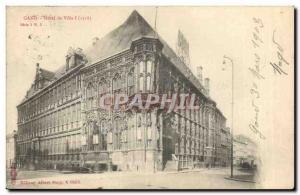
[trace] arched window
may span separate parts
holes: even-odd
[[[103,95],[109,92],[109,89],[107,81],[105,79],[101,79],[101,80],[98,85],[98,93],[99,95]]]
[[[91,109],[93,105],[94,95],[94,91],[92,83],[89,83],[86,90],[86,108],[87,110]]]
[[[139,91],[142,92],[143,92],[144,84],[144,76],[140,76],[139,81]]]
[[[134,94],[134,68],[132,68],[129,72],[127,78],[127,84],[128,82],[127,86],[128,84],[127,88],[128,86],[127,92],[128,90],[128,95],[130,96]]]
[[[151,81],[153,69],[153,61],[149,60],[148,60],[146,64],[146,90],[149,91],[151,90]]]
[[[122,130],[122,126],[121,122],[122,123],[120,118],[118,118],[114,120],[113,125],[113,130],[114,138],[113,143],[115,151],[116,150],[120,150],[121,148],[121,140],[122,132],[123,128]]]
[[[123,126],[121,134],[122,136],[121,140],[124,145],[125,146],[127,145],[125,143],[127,142],[128,132],[128,124],[125,122],[123,122]]]
[[[144,61],[140,61],[139,64],[139,72],[140,74],[144,74],[145,70],[145,66]]]
[[[147,74],[151,74],[153,69],[153,62],[149,60],[147,62],[147,70],[146,68]]]
[[[140,112],[137,117],[137,135],[136,136],[138,141],[141,141],[142,139],[142,117]]]
[[[117,75],[116,73],[113,79],[113,87],[112,85],[113,89],[113,92],[118,91],[122,88],[122,84],[123,84],[121,79],[121,75],[117,73]]]
[[[86,94],[87,98],[93,97],[93,88],[92,83],[89,83],[87,87]]]
[[[145,69],[145,65],[144,61],[140,61],[139,64],[139,92],[143,92],[144,90],[144,85]]]
[[[102,120],[100,124],[100,145],[101,143],[100,148],[100,150],[107,150],[107,133],[108,129],[107,128],[106,121],[104,120]]]
[[[123,85],[122,81],[121,76],[120,74],[116,73],[113,79],[112,83],[112,87],[113,97],[117,97],[116,96],[117,94],[121,92]],[[116,98],[114,98],[115,101]]]
[[[147,75],[146,80],[146,90],[149,91],[151,90],[151,76]]]

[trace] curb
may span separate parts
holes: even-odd
[[[225,177],[225,179],[230,180],[244,182],[253,183],[257,183],[255,181],[251,180],[237,179],[238,178]]]

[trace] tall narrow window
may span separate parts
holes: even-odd
[[[140,76],[139,81],[139,91],[142,92],[143,92],[144,84],[144,76]]]
[[[134,70],[133,68],[129,71],[128,75],[127,80],[128,78],[128,95],[130,96],[134,94]]]
[[[146,90],[149,91],[151,90],[151,80],[153,68],[153,62],[149,60],[148,60],[146,64]]]
[[[149,91],[151,90],[151,76],[147,75],[146,80],[147,78],[146,83],[146,90]]]
[[[152,72],[153,66],[153,62],[149,60],[147,62],[147,74],[151,74]]]
[[[86,94],[86,106],[87,110],[91,109],[93,104],[93,99],[94,99],[93,95],[94,97],[93,91],[93,87],[91,83],[89,83],[87,87]]]
[[[145,63],[142,61],[140,61],[139,66],[139,92],[143,92],[144,90],[144,81],[145,73],[144,75],[145,71]]]
[[[98,134],[93,134],[93,144],[98,144],[99,142]]]
[[[98,87],[98,91],[99,95],[103,95],[107,93],[108,93],[109,90],[108,85],[105,79],[102,79],[99,83]]]
[[[82,135],[81,139],[81,143],[83,146],[87,145],[87,138],[85,134],[83,135]]]
[[[145,65],[143,61],[140,61],[139,64],[139,73],[142,74],[145,72]]]
[[[111,87],[113,87],[113,91],[116,91],[121,89],[122,88],[122,84],[121,75],[117,74],[114,76],[113,82],[113,86]]]
[[[114,77],[112,85],[113,95],[115,98],[117,94],[121,92],[123,86],[122,79],[120,74],[116,74]]]
[[[100,128],[100,134],[101,138],[100,136],[101,148],[102,150],[106,150],[107,148],[107,128],[105,124],[106,124],[106,122],[104,119],[101,123]]]

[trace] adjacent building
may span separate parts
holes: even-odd
[[[13,166],[14,166],[16,154],[16,131],[13,131],[15,132],[6,135],[6,167],[9,168]]]
[[[234,160],[233,162],[235,166],[243,166],[244,163],[248,164],[245,166],[250,166],[252,167],[256,165],[257,165],[257,159],[258,161],[257,152],[257,146],[255,142],[254,142],[249,138],[243,135],[238,135],[234,137],[233,148],[233,152]]]
[[[188,68],[190,61],[186,59],[189,55],[188,44],[180,31],[179,36],[179,53],[175,53],[138,12],[134,11],[124,23],[101,39],[95,39],[90,48],[85,51],[70,48],[66,57],[66,63],[54,73],[44,69],[37,63],[36,68],[36,77],[22,102],[18,105],[17,166],[32,169],[61,169],[85,166],[95,170],[106,170],[155,171],[198,167],[225,166],[229,164],[230,151],[229,130],[226,126],[226,119],[209,95],[209,78],[202,79],[202,66],[197,67],[197,77]],[[119,92],[131,96],[138,94],[156,94],[193,93],[197,95],[197,102],[201,109],[194,110],[178,110],[168,113],[158,107],[154,107],[148,110],[131,109],[126,111],[118,110],[106,110],[99,107],[99,98],[107,94],[119,94]]]

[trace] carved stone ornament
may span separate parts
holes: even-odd
[[[92,112],[88,112],[86,115],[87,122],[88,121],[96,121],[97,120],[97,116],[95,112],[94,114],[93,110]]]

